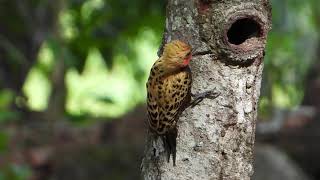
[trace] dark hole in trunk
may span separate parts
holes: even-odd
[[[253,37],[257,37],[261,36],[261,28],[259,24],[254,20],[249,18],[244,18],[238,20],[233,23],[227,33],[227,35],[229,43],[237,45],[239,45],[246,41],[246,40],[251,38]]]

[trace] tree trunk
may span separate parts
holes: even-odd
[[[257,109],[263,65],[263,58],[267,34],[271,26],[271,10],[268,0],[231,0],[227,1],[205,0],[168,0],[167,9],[166,27],[164,37],[164,43],[177,39],[188,42],[195,50],[195,55],[190,65],[193,77],[192,91],[194,94],[215,88],[222,94],[215,99],[206,99],[193,108],[186,109],[179,119],[178,126],[177,149],[177,166],[166,162],[163,145],[160,139],[149,136],[146,143],[145,156],[142,163],[142,174],[144,179],[224,179],[228,180],[239,179],[250,179],[253,173],[253,152]]]

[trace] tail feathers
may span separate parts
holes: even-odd
[[[170,155],[172,155],[173,162],[173,166],[177,165],[176,164],[176,141],[177,135],[177,131],[176,129],[168,132],[164,135],[162,137],[163,142],[167,157],[167,161],[169,164],[170,160]]]

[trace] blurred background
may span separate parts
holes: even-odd
[[[149,70],[157,57],[157,50],[160,44],[165,21],[165,1],[133,0],[31,0],[27,1],[13,0],[0,0],[0,180],[49,179],[65,180],[74,179],[80,180],[97,179],[139,179],[140,165],[144,147],[145,125],[145,84]],[[285,179],[320,179],[320,87],[320,0],[272,0],[273,27],[268,40],[259,108],[255,155],[255,169],[254,180]]]

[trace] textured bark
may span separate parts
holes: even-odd
[[[194,94],[215,88],[222,94],[215,99],[206,99],[193,108],[186,109],[179,119],[178,126],[177,151],[177,167],[166,161],[162,141],[158,138],[149,136],[146,143],[145,156],[142,163],[142,175],[144,179],[224,179],[228,180],[239,179],[250,179],[253,173],[253,152],[257,109],[263,65],[263,58],[267,34],[271,26],[271,11],[268,0],[168,0],[166,26],[164,37],[164,43],[177,39],[186,41],[196,49],[196,53],[190,65],[193,77],[192,91]]]

